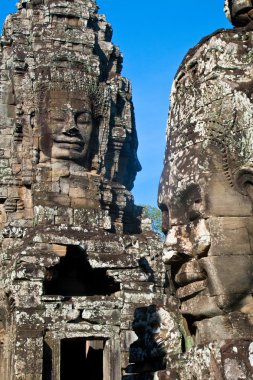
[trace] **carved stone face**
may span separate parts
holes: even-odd
[[[51,92],[48,101],[48,107],[41,116],[41,125],[40,148],[45,155],[53,160],[70,160],[75,161],[84,166],[86,166],[88,158],[91,137],[94,126],[91,104],[88,98],[77,92],[54,91],[56,92]]]
[[[252,0],[225,0],[225,11],[227,18],[231,21],[234,26],[245,26],[251,22],[252,22],[253,18],[253,4]]]
[[[166,239],[164,251],[164,262],[171,265],[171,276],[176,290],[176,294],[181,302],[181,310],[183,314],[197,320],[226,314],[233,311],[249,312],[252,308],[253,266],[253,228],[252,205],[249,197],[240,193],[229,181],[225,171],[220,148],[208,145],[205,141],[191,145],[183,150],[172,153],[172,160],[166,162],[163,173],[159,196],[159,200],[168,233]]]
[[[160,206],[164,215],[164,229],[167,233],[164,251],[164,261],[168,266],[168,274],[175,289],[175,293],[180,301],[182,313],[190,323],[190,327],[196,327],[196,342],[199,343],[250,336],[252,329],[253,299],[253,214],[252,210],[253,190],[253,134],[252,121],[253,109],[251,95],[249,97],[249,73],[252,67],[252,44],[248,47],[245,42],[247,37],[246,31],[235,29],[213,36],[191,51],[182,64],[175,79],[172,89],[167,148],[159,195]],[[242,63],[243,70],[238,74],[238,62]]]

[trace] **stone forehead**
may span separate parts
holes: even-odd
[[[63,106],[68,101],[74,105],[81,101],[85,101],[88,104],[92,105],[94,117],[104,116],[108,110],[108,105],[110,101],[111,94],[110,87],[103,83],[99,83],[98,78],[95,76],[90,75],[82,71],[74,71],[68,70],[61,78],[60,73],[55,74],[50,81],[43,79],[40,83],[38,80],[34,87],[36,92],[37,106],[40,109],[44,109],[48,107],[48,102],[50,99],[50,106]]]
[[[65,61],[63,65],[61,62],[57,62],[51,57],[49,57],[48,62],[44,62],[43,64],[36,67],[35,72],[35,82],[36,82],[42,85],[50,87],[51,90],[58,89],[65,89],[69,91],[74,90],[86,91],[88,87],[89,88],[94,88],[98,86],[99,82],[99,64],[98,57],[89,57],[96,63],[92,66],[90,61],[77,63],[73,63],[70,61]]]
[[[229,31],[222,31],[212,36],[204,43],[200,43],[194,50],[189,52],[182,64],[176,76],[173,86],[171,98],[171,107],[167,132],[168,156],[165,160],[173,161],[175,157],[183,152],[187,155],[186,149],[194,144],[202,143],[203,149],[216,147],[217,152],[225,150],[230,160],[230,165],[234,166],[233,161],[248,163],[252,161],[253,132],[252,123],[253,108],[251,93],[252,53],[251,42],[252,32],[245,33],[233,30]],[[240,81],[236,80],[240,73]]]
[[[55,104],[65,102],[71,100],[84,101],[89,99],[89,98],[85,92],[81,91],[78,89],[69,90],[64,88],[62,89],[57,89],[53,90],[49,88],[48,91],[48,95],[50,99],[50,102]]]
[[[74,96],[73,97],[69,96],[66,92],[66,96],[62,96],[62,94],[57,94],[56,92],[56,96],[54,99],[49,93],[48,115],[48,116],[53,117],[56,113],[56,115],[70,113],[74,113],[87,112],[92,113],[92,104],[89,98],[83,96],[78,94],[73,94]],[[57,97],[57,95],[61,95]]]
[[[170,178],[184,178],[192,176],[192,178],[203,177],[204,173],[223,170],[227,175],[231,184],[233,181],[233,176],[240,167],[247,166],[253,167],[253,128],[250,126],[243,128],[238,128],[236,124],[229,128],[221,124],[210,123],[201,123],[201,128],[196,132],[199,126],[187,125],[179,132],[171,126],[170,134],[170,138],[168,142],[169,156],[165,158],[165,163],[169,168],[169,174]]]
[[[79,97],[86,97],[94,95],[94,96],[100,92],[101,94],[102,88],[99,84],[96,77],[89,77],[84,75],[82,76],[74,75],[72,76],[70,75],[65,78],[61,79],[54,78],[49,81],[44,81],[38,82],[36,88],[38,91],[49,92],[53,95],[53,93],[57,93],[68,94],[69,97],[73,97],[73,94],[78,94]]]

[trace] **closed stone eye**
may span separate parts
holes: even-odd
[[[201,211],[202,201],[201,199],[197,199],[189,206],[188,213],[188,219],[190,222],[195,221],[200,218],[202,214]]]
[[[90,123],[92,119],[90,113],[84,112],[86,113],[82,113],[76,116],[76,123],[81,124],[83,124]]]

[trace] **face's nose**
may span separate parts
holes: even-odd
[[[79,134],[79,130],[76,126],[72,126],[70,127],[65,129],[63,133],[68,136],[75,136]]]
[[[190,238],[189,231],[187,231],[186,226],[174,226],[170,228],[170,229],[166,237],[163,252],[163,260],[165,264],[170,264],[175,261],[180,261],[186,256],[190,256],[192,251],[192,244]]]
[[[66,117],[62,132],[67,136],[76,136],[79,132],[79,130],[76,122],[76,118],[74,113],[72,109],[68,109],[66,112]]]
[[[204,219],[200,219],[200,220],[192,222],[186,225],[174,226],[170,229],[167,235],[164,246],[163,255],[163,260],[165,264],[170,264],[176,261],[186,261],[192,258],[199,258],[204,256],[207,254],[211,244],[211,239],[207,221]]]
[[[142,167],[139,160],[137,156],[136,157],[135,164],[135,168],[136,172],[140,172],[142,169]]]
[[[169,173],[167,166],[168,165],[164,165],[163,171],[160,179],[158,193],[158,197],[157,202],[158,200],[158,206],[162,212],[162,230],[164,234],[168,234],[168,232],[170,228],[170,220],[169,209],[170,201],[168,184],[166,180],[167,177],[168,179]]]

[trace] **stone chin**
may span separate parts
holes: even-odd
[[[235,295],[225,295],[213,296],[207,295],[208,291],[203,291],[181,302],[181,306],[180,308],[181,312],[185,317],[190,316],[194,320],[202,320],[222,315],[227,315],[233,312],[239,312],[245,314],[252,314],[253,310],[253,300],[251,295],[244,295],[242,294],[235,297]]]
[[[252,284],[247,283],[243,286],[238,282],[237,286],[238,290],[238,294],[232,293],[230,288],[226,289],[224,284],[223,291],[216,289],[216,281],[221,281],[221,279],[215,278],[209,278],[207,273],[207,276],[205,280],[199,280],[178,288],[176,294],[182,304],[180,308],[183,315],[187,317],[188,315],[193,320],[202,320],[222,315],[228,315],[234,312],[239,312],[245,314],[252,314],[253,310],[253,299],[251,294]]]
[[[182,302],[181,305],[181,311],[184,316],[189,316],[193,319],[196,320],[201,320],[209,318],[212,318],[221,315],[225,314],[224,313],[217,305],[217,298],[215,297],[211,297],[200,293],[187,300]]]

